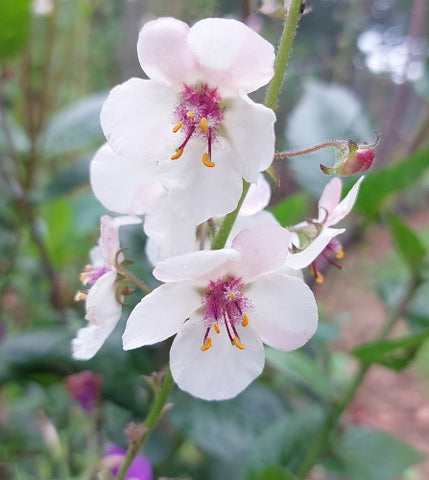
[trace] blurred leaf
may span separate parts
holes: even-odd
[[[84,158],[75,162],[70,168],[55,176],[47,186],[44,193],[47,199],[51,199],[58,196],[63,196],[71,192],[76,189],[89,184],[89,164],[90,158],[84,156]]]
[[[274,206],[271,210],[274,215],[281,225],[286,226],[293,225],[301,221],[309,215],[310,209],[310,200],[309,195],[302,191],[289,196]]]
[[[395,370],[400,370],[406,367],[414,358],[422,344],[429,338],[429,328],[421,333],[397,339],[373,342],[364,344],[353,350],[353,354],[362,361],[366,363],[377,363]]]
[[[406,318],[410,326],[415,329],[418,328],[419,330],[429,328],[429,282],[424,282],[419,288],[408,309],[406,313]]]
[[[404,278],[387,278],[377,283],[376,288],[376,292],[379,297],[386,305],[391,307],[397,304],[403,296],[405,294],[407,286]]]
[[[266,359],[267,363],[279,371],[287,380],[291,380],[305,387],[317,395],[325,400],[330,400],[334,390],[325,372],[321,370],[315,361],[304,352],[300,350],[289,352],[284,352],[267,347],[266,350]]]
[[[298,478],[294,474],[288,471],[283,467],[279,465],[271,465],[265,467],[261,470],[257,472],[255,471],[251,471],[245,476],[246,480],[295,480]]]
[[[248,480],[255,478],[255,474],[263,472],[265,468],[275,465],[287,466],[290,470],[294,470],[299,464],[308,447],[309,439],[314,437],[321,425],[323,418],[322,410],[318,407],[314,406],[303,411],[286,415],[270,425],[255,439],[252,450],[249,457],[249,461],[245,469],[245,479]]]
[[[0,62],[11,59],[14,56],[24,47],[29,34],[30,14],[31,0],[0,0],[0,17],[1,21],[0,36]]]
[[[343,478],[354,480],[397,480],[408,467],[424,459],[423,455],[405,443],[384,432],[358,427],[349,427],[345,433],[333,441],[335,456],[337,461],[324,463],[326,467],[338,474]]]
[[[370,142],[374,139],[374,134],[362,105],[352,90],[340,85],[326,83],[312,80],[306,83],[304,93],[290,114],[285,134],[290,149],[298,149],[307,148],[322,142],[334,139],[341,140],[354,139],[357,143]],[[319,196],[328,180],[327,176],[320,171],[319,164],[330,166],[335,161],[335,155],[332,148],[325,148],[309,155],[296,157],[289,160],[292,168],[300,185],[317,197]]]
[[[378,171],[367,176],[361,186],[360,191],[354,209],[369,217],[375,216],[380,210],[391,194],[399,192],[410,187],[420,179],[423,174],[429,167],[429,149],[425,149],[420,150],[390,167]]]
[[[52,157],[68,154],[85,149],[98,147],[104,140],[99,118],[101,108],[107,96],[105,92],[94,94],[84,98],[69,106],[52,117],[42,137],[42,143],[45,156]]]
[[[6,154],[10,154],[12,148],[14,152],[21,153],[28,152],[30,146],[30,142],[23,128],[9,115],[3,115],[1,110],[0,112],[0,150]]]
[[[417,235],[398,217],[390,213],[387,216],[391,234],[397,249],[408,266],[409,270],[415,275],[420,276],[421,265],[426,253],[425,249]]]

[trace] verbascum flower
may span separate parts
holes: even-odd
[[[101,124],[109,144],[118,155],[130,160],[129,174],[131,183],[143,178],[145,171],[143,164],[152,163],[157,169],[160,181],[171,200],[170,204],[178,216],[195,225],[199,224],[214,216],[222,216],[234,209],[241,195],[243,178],[249,182],[256,182],[259,172],[268,168],[274,156],[274,111],[252,101],[247,94],[268,83],[273,74],[274,52],[272,45],[244,24],[233,19],[207,18],[191,26],[172,18],[162,18],[147,23],[140,32],[137,47],[139,61],[149,80],[133,78],[114,88],[110,93],[101,111]]]
[[[123,343],[126,350],[157,343],[176,334],[170,353],[170,366],[173,377],[180,388],[198,397],[209,400],[219,400],[234,397],[262,372],[265,358],[263,343],[285,351],[298,348],[307,342],[315,332],[318,320],[317,306],[311,290],[300,278],[287,274],[284,268],[288,252],[289,231],[277,225],[265,224],[241,231],[233,241],[231,247],[218,250],[204,250],[173,257],[157,264],[153,273],[156,278],[165,283],[142,299],[130,315],[123,337]]]

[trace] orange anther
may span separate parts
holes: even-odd
[[[184,151],[184,149],[182,148],[178,149],[177,149],[175,154],[172,157],[171,155],[171,160],[175,160],[181,157]]]
[[[245,349],[245,346],[241,343],[240,342],[238,338],[239,337],[235,337],[232,343],[235,346],[239,349],[241,350]]]
[[[201,351],[206,351],[212,347],[212,341],[210,337],[208,337],[205,341],[203,346],[201,346]]]
[[[214,167],[215,165],[215,163],[210,160],[210,157],[208,153],[207,152],[202,155],[202,162],[205,166],[210,167]]]
[[[219,325],[216,323],[214,323],[213,326],[214,329],[217,334],[219,334],[221,331]]]
[[[186,113],[186,117],[191,118],[193,118],[195,116],[194,112],[190,111]]]
[[[344,252],[341,248],[335,253],[335,257],[338,259],[342,259],[344,256]]]
[[[249,322],[249,318],[248,316],[244,314],[242,318],[244,319],[242,321],[241,324],[244,328],[245,327],[247,326]]]
[[[200,126],[203,133],[206,133],[208,129],[208,124],[207,119],[206,117],[202,117],[200,121]]]
[[[175,133],[180,130],[183,125],[183,122],[181,121],[179,121],[174,127],[172,131],[174,132],[172,133]]]

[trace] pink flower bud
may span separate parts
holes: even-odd
[[[89,412],[94,409],[98,401],[100,393],[102,381],[102,376],[91,371],[83,371],[66,377],[66,386],[72,398],[79,402],[82,408],[85,412]]]

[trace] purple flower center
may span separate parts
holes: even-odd
[[[318,284],[322,284],[324,280],[324,277],[320,271],[322,269],[328,264],[332,265],[339,269],[343,268],[333,259],[337,259],[339,260],[343,258],[344,254],[340,241],[336,238],[332,238],[328,244],[316,258],[311,265],[311,271],[315,277],[315,279]]]
[[[221,327],[224,327],[227,334],[232,345],[240,349],[246,348],[242,343],[238,331],[239,327],[246,327],[249,321],[247,311],[252,308],[252,303],[243,293],[244,284],[241,278],[231,277],[224,277],[214,281],[210,281],[209,285],[202,291],[203,319],[206,329],[201,350],[206,351],[212,346],[212,341],[209,334],[212,327],[218,335],[221,331]]]
[[[176,152],[171,158],[173,160],[180,158],[188,142],[194,135],[203,138],[207,143],[207,150],[202,156],[202,161],[205,166],[210,167],[214,167],[215,163],[211,161],[212,151],[212,146],[223,118],[223,109],[220,105],[221,99],[216,88],[210,88],[206,83],[191,86],[185,85],[179,96],[180,100],[174,112],[177,122],[173,129],[174,134],[182,129],[185,134],[184,141],[177,147]]]
[[[81,282],[87,285],[92,285],[102,276],[112,269],[105,265],[101,266],[86,265],[83,272],[81,273],[80,278]]]

